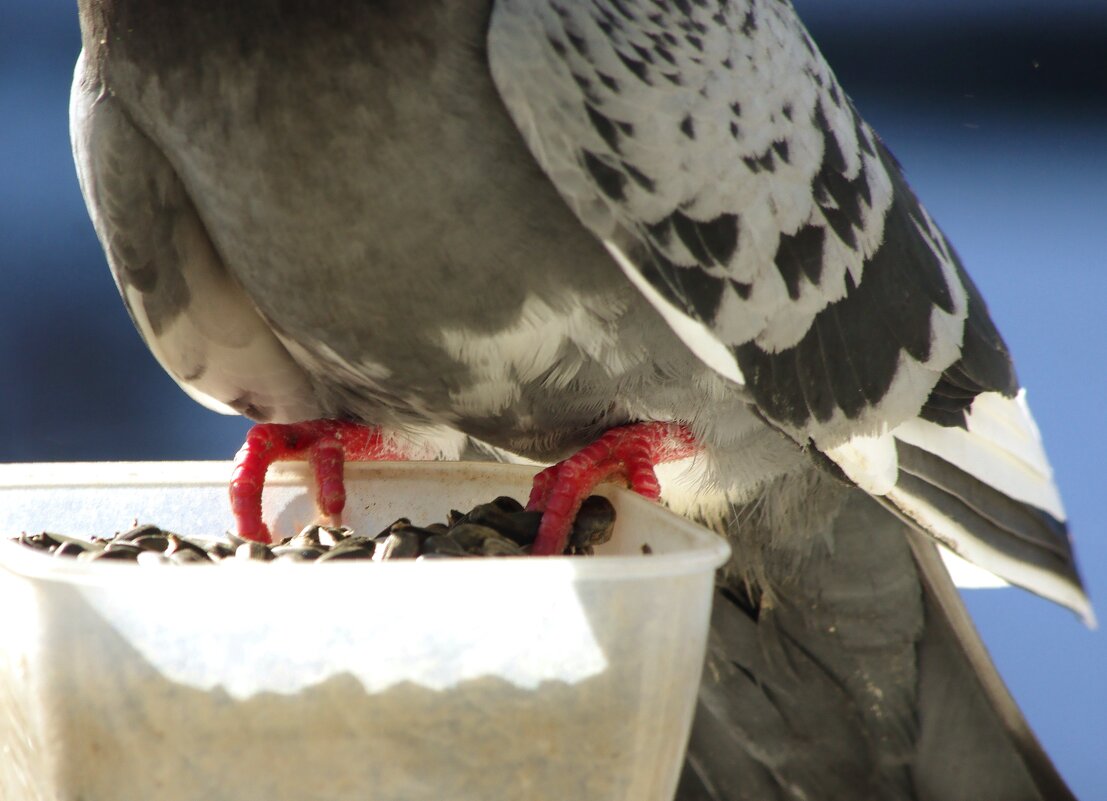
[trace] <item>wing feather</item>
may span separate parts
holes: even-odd
[[[561,3],[554,0],[502,0],[495,5],[489,35],[489,63],[501,96],[540,164],[584,224],[616,254],[621,267],[662,313],[695,354],[718,372],[746,383],[767,416],[799,441],[828,445],[914,417],[945,369],[957,359],[967,299],[953,258],[874,135],[860,119],[787,3],[709,3],[666,6]],[[851,364],[839,358],[821,361],[818,378],[797,374],[797,364],[811,365],[825,348],[817,319],[836,315],[848,349],[879,351],[879,356]]]
[[[855,112],[788,2],[628,4],[605,0],[584,4],[545,0],[497,0],[488,37],[491,72],[501,97],[540,165],[584,225],[603,241],[622,269],[698,358],[721,374],[745,386],[763,418],[804,446],[815,445],[850,479],[955,551],[1008,580],[1088,614],[1055,488],[1028,414],[1015,398],[1018,384],[1005,346],[957,256],[904,180],[897,162]]]

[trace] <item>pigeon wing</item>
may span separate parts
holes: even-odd
[[[827,464],[955,551],[989,571],[1089,615],[1056,493],[1005,346],[958,258],[905,182],[893,157],[858,115],[788,3],[565,3],[554,0],[496,0],[487,41],[491,73],[504,102],[536,159],[564,199],[697,358],[745,389],[766,422],[827,457]],[[979,435],[996,415],[1015,427],[1010,438]],[[1006,461],[1007,478],[994,479],[986,465]]]

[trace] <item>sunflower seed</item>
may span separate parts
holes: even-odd
[[[615,516],[614,507],[606,497],[594,495],[585,499],[574,521],[570,537],[570,545],[575,548],[591,547],[605,543],[612,537]]]
[[[274,558],[269,546],[263,543],[250,541],[252,542],[244,542],[236,548],[234,556],[236,560],[247,560],[268,561]]]

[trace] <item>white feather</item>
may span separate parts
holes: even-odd
[[[966,538],[958,525],[924,499],[910,494],[900,487],[896,487],[886,495],[901,512],[916,522],[935,539],[962,558],[976,565],[986,565],[1012,582],[1032,589],[1036,593],[1076,611],[1090,627],[1095,625],[1095,617],[1089,600],[1080,588],[1049,570],[1011,556],[990,546],[983,540]]]
[[[564,311],[555,310],[541,298],[531,295],[525,299],[517,319],[511,327],[484,334],[467,327],[442,329],[439,342],[446,354],[470,368],[472,379],[464,388],[451,390],[451,406],[461,414],[493,417],[518,400],[522,384],[542,380],[552,387],[563,387],[569,384],[588,360],[601,366],[613,377],[631,368],[632,357],[617,339],[615,322],[622,311],[622,304],[610,296],[581,296]]]
[[[1021,390],[1016,398],[1007,398],[997,393],[984,393],[975,399],[967,419],[968,428],[945,427],[920,419],[913,419],[897,427],[893,433],[896,439],[934,454],[1012,498],[1043,510],[1060,520],[1065,520],[1064,509],[1036,428],[1025,401],[1025,390]]]
[[[848,477],[862,489],[874,495],[886,495],[894,486],[898,476],[898,462],[893,438],[885,434],[870,436],[856,436],[842,444],[825,450],[826,454],[839,466]]]
[[[989,589],[1010,587],[1008,582],[991,572],[967,561],[939,543],[938,548],[939,554],[955,586],[964,589]]]
[[[606,246],[628,279],[634,284],[661,315],[684,344],[706,365],[736,384],[745,386],[745,379],[731,350],[722,343],[708,327],[679,310],[656,291],[616,245],[605,241]]]

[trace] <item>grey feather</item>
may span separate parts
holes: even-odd
[[[93,222],[132,320],[164,368],[197,400],[221,412],[244,414],[259,420],[296,420],[319,413],[309,381],[223,263],[189,195],[164,153],[137,127],[121,103],[104,85],[98,64],[85,54],[77,65],[71,109],[71,130],[78,173]]]
[[[812,545],[801,547],[803,564],[799,570],[792,556],[777,552],[767,528],[786,524],[803,529],[803,521],[760,504],[738,513],[744,524],[734,537],[740,556],[758,562],[759,581],[749,584],[736,574],[717,591],[707,663],[686,767],[678,797],[681,801],[735,799],[922,799],[975,801],[987,787],[987,797],[1016,801],[1072,799],[999,678],[932,543],[892,517],[861,492],[817,483],[805,489],[821,508],[823,524],[807,531]],[[769,495],[791,491],[782,485],[769,489]]]

